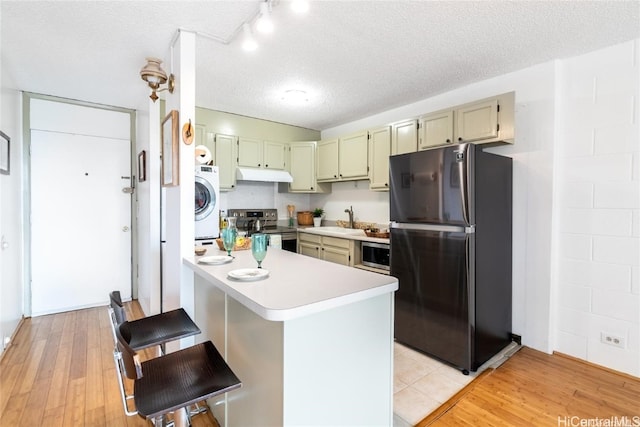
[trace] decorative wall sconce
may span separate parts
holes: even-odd
[[[171,73],[168,78],[165,72],[160,65],[162,61],[160,59],[151,57],[146,57],[147,63],[140,71],[140,76],[149,86],[152,90],[150,97],[154,103],[158,98],[156,92],[167,90],[172,94],[175,87],[175,76]],[[160,86],[167,83],[167,87],[160,89]]]

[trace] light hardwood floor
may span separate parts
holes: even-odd
[[[485,371],[464,389],[418,424],[419,427],[464,425],[473,426],[602,426],[607,425],[640,426],[640,378],[614,372],[567,356],[556,354],[550,355],[524,347],[497,369]]]
[[[149,426],[140,416],[126,417],[121,404],[112,355],[113,344],[106,306],[26,319],[0,362],[0,427],[29,426]],[[628,416],[633,424],[633,416],[640,417],[640,379],[598,368],[580,361],[557,355],[550,355],[524,348],[495,370],[487,371],[420,423],[420,427],[429,425],[502,426],[538,425],[543,426],[572,425],[570,417],[585,419]],[[208,413],[193,417],[193,427],[218,426]],[[130,319],[141,315],[138,303],[126,303]],[[559,424],[559,417],[568,422]]]
[[[29,426],[145,426],[152,425],[139,416],[128,417],[124,414],[119,392],[113,355],[114,344],[106,306],[95,308],[25,319],[11,345],[6,351],[0,363],[0,427]],[[193,427],[218,426],[210,413],[193,416]],[[135,302],[126,304],[128,318],[135,319],[142,315],[139,305]]]

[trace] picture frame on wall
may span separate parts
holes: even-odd
[[[143,150],[138,154],[138,182],[142,182],[146,181],[146,152],[147,151]]]
[[[178,144],[179,138],[179,118],[177,110],[173,110],[162,120],[161,133],[161,183],[163,187],[170,187],[179,185],[179,148]]]
[[[4,133],[5,132],[0,131],[0,174],[9,175],[10,173],[10,137]]]

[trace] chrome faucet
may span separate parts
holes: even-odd
[[[354,227],[354,218],[353,209],[351,205],[350,208],[345,210],[344,212],[348,213],[349,217],[349,228],[353,229]]]

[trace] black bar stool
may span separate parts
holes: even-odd
[[[131,340],[132,325],[125,320],[116,330],[118,347],[122,354],[126,376],[134,381],[134,401],[139,415],[146,419],[163,424],[168,413],[184,409],[187,413],[189,405],[241,387],[241,382],[226,363],[211,341],[209,341],[140,363],[137,353],[129,344]],[[176,426],[180,418],[175,414]]]
[[[160,354],[164,354],[164,344],[171,341],[199,334],[201,331],[184,310],[182,308],[128,322],[128,331],[129,340],[128,344],[134,351],[138,351],[159,345]],[[127,394],[123,379],[125,372],[122,352],[118,349],[117,330],[120,325],[127,321],[126,314],[119,291],[114,291],[109,294],[110,300],[109,314],[114,342],[114,349],[113,354],[124,412],[128,416],[137,415],[137,411],[129,409],[128,401],[133,400],[135,394]]]

